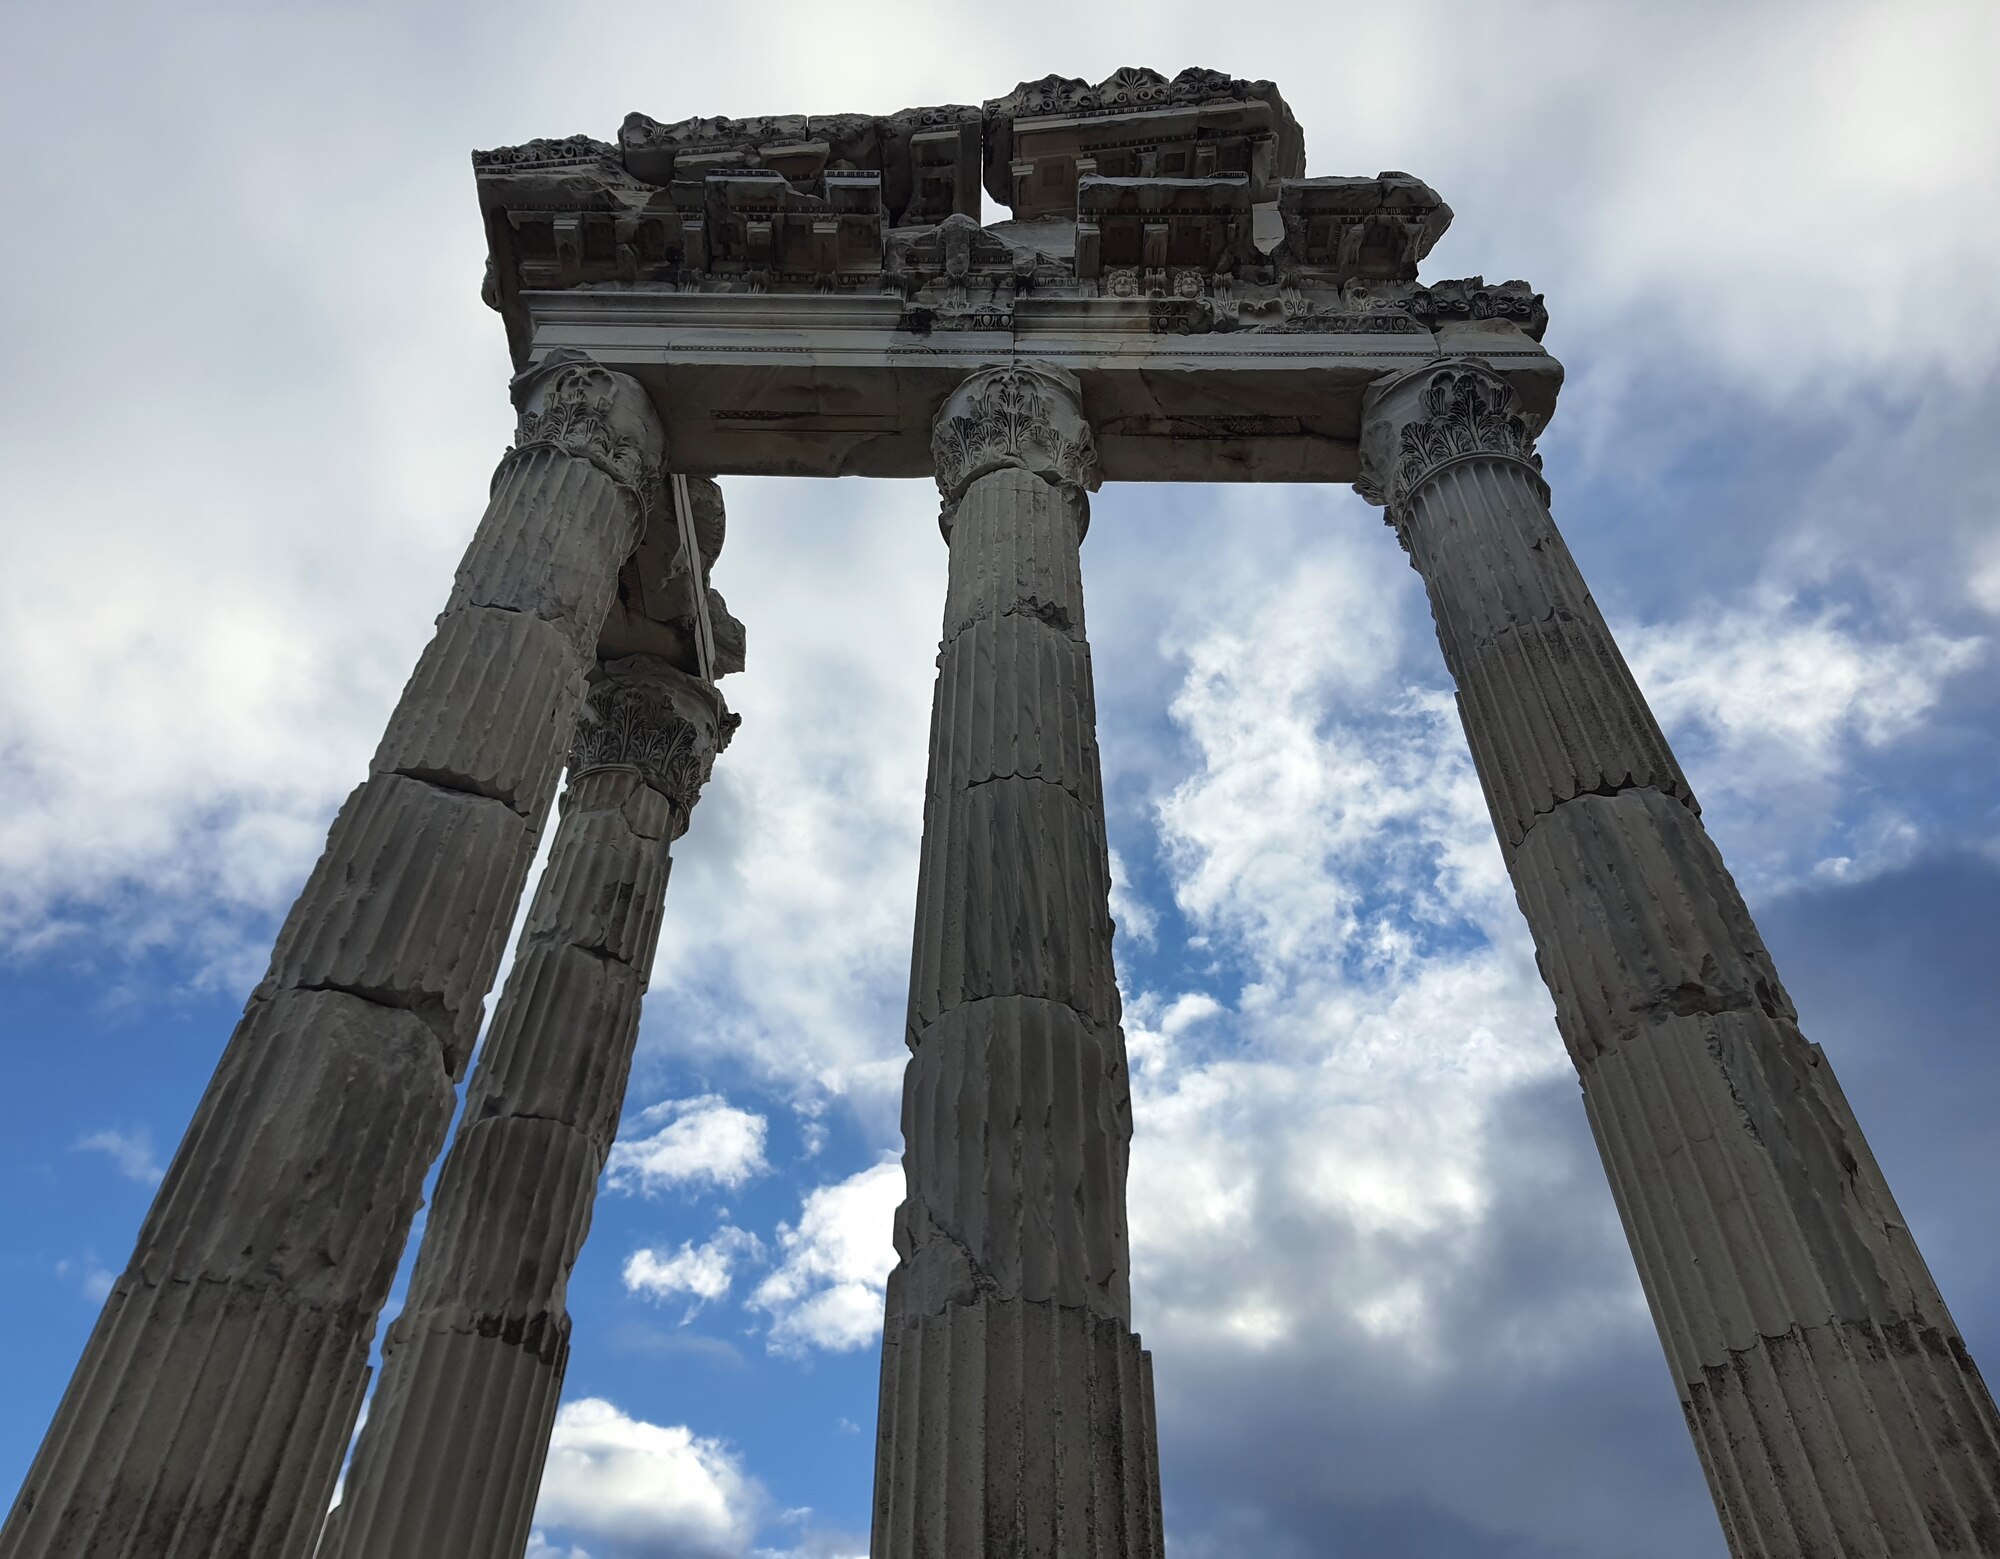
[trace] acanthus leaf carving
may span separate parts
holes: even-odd
[[[634,408],[620,403],[645,394],[631,381],[578,354],[554,354],[528,376],[534,383],[522,399],[511,455],[547,447],[586,460],[632,494],[644,515],[657,503],[662,481],[659,455],[624,425],[634,421]],[[657,421],[648,404],[637,412],[639,418]]]
[[[1095,490],[1100,481],[1096,450],[1088,423],[1083,418],[1074,380],[1062,371],[1023,363],[980,371],[965,382],[946,403],[934,425],[932,447],[937,481],[948,517],[970,482],[990,471],[1011,466],[1031,471],[1056,485],[1078,493]]]
[[[741,718],[723,708],[719,696],[650,656],[602,663],[589,689],[587,709],[578,725],[567,763],[572,780],[595,769],[622,767],[638,769],[646,783],[666,797],[684,821],[697,802],[718,752],[726,747]]]
[[[1522,412],[1515,390],[1480,360],[1459,360],[1457,365],[1429,369],[1415,389],[1414,405],[1406,399],[1389,445],[1363,427],[1364,475],[1355,488],[1368,502],[1386,504],[1392,524],[1417,489],[1447,465],[1473,456],[1491,456],[1523,463],[1539,473],[1542,459],[1534,448],[1534,427]]]

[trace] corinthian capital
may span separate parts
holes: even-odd
[[[935,419],[932,444],[936,476],[947,517],[972,482],[991,471],[1018,467],[1076,495],[1097,489],[1101,480],[1093,438],[1082,411],[1079,384],[1072,374],[1050,365],[1018,362],[977,371],[961,383],[946,400]]]
[[[1360,445],[1362,477],[1355,487],[1369,502],[1387,505],[1394,516],[1422,484],[1448,465],[1473,456],[1514,460],[1539,473],[1541,462],[1533,447],[1534,427],[1523,413],[1516,392],[1481,358],[1462,358],[1423,366],[1372,384],[1364,399]]]
[[[740,722],[715,689],[651,654],[600,662],[591,676],[587,702],[568,760],[571,781],[597,768],[633,768],[673,805],[683,828],[711,771],[715,756],[726,746]]]
[[[607,369],[586,354],[561,347],[514,378],[510,390],[519,415],[514,446],[515,452],[546,446],[589,461],[611,479],[632,491],[644,511],[658,500],[666,441],[664,429],[645,389],[631,376]]]

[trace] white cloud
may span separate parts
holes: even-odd
[[[904,1177],[899,1162],[887,1160],[843,1180],[814,1189],[806,1198],[797,1225],[780,1225],[778,1232],[780,1259],[777,1268],[759,1285],[750,1303],[773,1317],[769,1340],[772,1352],[801,1353],[813,1347],[839,1351],[865,1346],[880,1333],[886,1281],[895,1264],[892,1217],[904,1194]]]
[[[92,1253],[79,1260],[57,1259],[54,1269],[57,1277],[67,1282],[74,1282],[81,1297],[93,1304],[100,1303],[108,1297],[116,1281],[116,1275],[101,1265]]]
[[[1233,1001],[1214,990],[1139,994],[1128,1011],[1136,1116],[1132,1198],[1136,1283],[1156,1329],[1255,1350],[1287,1339],[1333,1310],[1366,1335],[1428,1359],[1445,1345],[1429,1323],[1433,1287],[1449,1284],[1491,1202],[1491,1108],[1507,1090],[1557,1074],[1564,1066],[1451,703],[1426,687],[1398,685],[1404,602],[1383,574],[1389,564],[1355,544],[1325,545],[1266,578],[1234,581],[1241,617],[1273,628],[1254,649],[1224,626],[1181,638],[1186,674],[1171,711],[1195,748],[1196,770],[1159,803],[1159,827],[1180,908],[1249,978]],[[1323,1229],[1317,1261],[1294,1232],[1302,1226]],[[1435,1253],[1429,1267],[1410,1259],[1416,1242]],[[1285,1262],[1259,1261],[1255,1253],[1290,1248]]]
[[[1415,586],[1391,549],[1344,531],[1292,559],[1245,559],[1222,588],[1235,605],[1227,624],[1190,623],[1172,637],[1187,670],[1169,711],[1194,747],[1197,768],[1158,804],[1159,827],[1177,902],[1199,931],[1226,934],[1260,966],[1313,968],[1317,959],[1346,958],[1382,968],[1410,955],[1404,932],[1363,898],[1396,899],[1419,921],[1447,921],[1474,904],[1487,909],[1505,899],[1505,881],[1449,697],[1434,686],[1408,685],[1400,669]],[[1422,662],[1436,678],[1430,646],[1421,645]],[[1254,636],[1228,625],[1255,623]]]
[[[566,1546],[560,1548],[550,1544],[542,1531],[538,1528],[531,1531],[529,1543],[522,1559],[591,1559],[590,1555],[582,1548]]]
[[[782,1549],[757,1549],[751,1559],[870,1559],[865,1549],[856,1549],[851,1546],[853,1538],[830,1540],[837,1546],[828,1546],[824,1543],[810,1543],[806,1546]]]
[[[753,1536],[763,1496],[760,1486],[745,1473],[736,1454],[718,1440],[697,1436],[688,1427],[659,1425],[635,1419],[603,1399],[587,1398],[564,1404],[557,1415],[536,1510],[537,1527],[613,1545],[621,1556],[672,1559],[741,1559]],[[544,1546],[559,1554],[545,1534]]]
[[[1709,9],[1700,25],[1648,29],[1643,56],[1590,87],[1602,140],[1577,149],[1603,172],[1577,223],[1585,308],[1592,294],[1628,299],[1629,323],[1675,351],[1699,353],[1774,393],[1825,394],[1834,375],[1910,382],[1942,365],[1964,376],[1984,371],[1995,348],[1991,327],[1964,330],[1959,309],[1933,306],[1940,292],[1982,311],[2000,302],[1992,270],[1978,259],[2000,238],[2000,214],[1984,195],[2000,168],[2000,120],[1989,100],[1979,110],[1981,62],[2000,49],[2000,13],[1976,0],[1913,0],[1896,6],[1832,5],[1802,29],[1800,12],[1789,5]],[[1907,240],[1898,222],[1864,217],[1888,188],[1932,214],[1925,241],[1937,247],[1919,282],[1882,284]],[[1719,202],[1724,189],[1755,192],[1753,226],[1783,242],[1730,242]],[[1608,64],[1598,49],[1634,43],[1618,14],[1599,11],[1584,68]]]
[[[684,1241],[676,1252],[666,1253],[650,1248],[638,1248],[627,1258],[622,1274],[624,1285],[631,1292],[656,1299],[685,1295],[693,1300],[682,1321],[690,1320],[704,1304],[724,1298],[731,1286],[738,1263],[761,1256],[762,1244],[752,1233],[726,1224],[699,1247]]]
[[[815,1511],[808,1506],[779,1512],[772,1525],[795,1530],[798,1535],[780,1546],[758,1547],[749,1559],[868,1559],[866,1539],[853,1534],[827,1530],[817,1522]]]
[[[1678,622],[1626,631],[1620,639],[1656,713],[1666,725],[1693,727],[1715,748],[1736,785],[1821,780],[1837,774],[1849,744],[1883,747],[1909,734],[1936,703],[1945,681],[1980,660],[1986,641],[1971,637],[1953,638],[1916,624],[1896,640],[1858,630],[1839,607],[1812,609],[1770,590],[1724,607],[1711,606]]]
[[[1183,670],[1169,705],[1192,770],[1160,798],[1154,815],[1173,893],[1205,951],[1126,1003],[1135,1102],[1130,1202],[1135,1318],[1157,1360],[1162,1431],[1186,1469],[1182,1496],[1203,1502],[1193,1551],[1313,1550],[1217,1537],[1231,1508],[1276,1520],[1280,1506],[1421,1509],[1478,1531],[1548,1534],[1591,1530],[1579,1503],[1553,1516],[1480,1469],[1508,1405],[1652,1348],[1646,1314],[1572,1094],[1569,1071],[1411,578],[1378,533],[1326,524],[1345,504],[1309,504],[1310,532],[1282,526],[1210,587],[1231,609],[1184,608],[1161,639]],[[1296,1439],[1339,1449],[1307,1472],[1288,1449]],[[1535,1263],[1535,1277],[1495,1279],[1517,1262]]]
[[[1158,913],[1132,890],[1127,868],[1119,852],[1114,848],[1109,850],[1110,882],[1109,904],[1118,936],[1143,947],[1151,947],[1157,941]]]
[[[734,1190],[770,1169],[764,1155],[768,1125],[766,1117],[733,1106],[716,1094],[663,1102],[639,1112],[637,1126],[651,1129],[647,1136],[626,1136],[614,1146],[607,1164],[608,1183],[613,1190],[651,1194],[674,1187],[703,1185]]]
[[[1709,604],[1681,620],[1623,631],[1619,636],[1630,663],[1704,803],[1721,803],[1729,819],[1728,853],[1737,876],[1755,887],[1786,885],[1809,873],[1849,877],[1902,864],[1920,847],[1921,835],[1892,805],[1852,797],[1846,780],[1860,757],[1904,741],[1925,722],[1953,678],[1986,660],[1988,643],[1978,636],[1951,637],[1917,620],[1888,629],[1856,621],[1853,613],[1833,604],[1810,608],[1776,587],[1766,587],[1727,604]]]
[[[112,1159],[121,1174],[142,1184],[156,1185],[163,1179],[164,1171],[156,1158],[150,1133],[143,1129],[127,1132],[112,1127],[84,1135],[73,1146],[72,1151],[102,1152]]]

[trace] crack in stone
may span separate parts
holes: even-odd
[[[995,622],[1010,617],[1032,618],[1057,631],[1087,653],[1088,645],[1078,632],[1080,625],[1071,616],[1066,606],[1056,601],[1042,601],[1039,597],[1030,595],[1017,598],[996,610],[968,617],[950,627],[943,636],[941,648],[951,647],[967,633],[983,624]]]
[[[480,1112],[476,1124],[512,1121],[539,1121],[559,1126],[588,1141],[594,1139],[597,1134],[586,1130],[565,1117],[540,1112],[494,1107],[505,1102],[497,1096],[487,1096],[480,1101]]]
[[[258,999],[267,1000],[285,991],[341,994],[391,1012],[406,1012],[417,1018],[442,1046],[441,1062],[445,1056],[458,1056],[461,1065],[469,1059],[469,1047],[461,1057],[460,1047],[468,1043],[461,1034],[459,1020],[441,998],[433,993],[406,997],[392,988],[351,985],[337,981],[311,981],[294,985],[270,986],[267,994],[260,994]],[[259,993],[265,993],[267,988],[259,986]]]
[[[1068,634],[1074,625],[1066,607],[1059,602],[1045,602],[1034,596],[1020,597],[1011,605],[1003,609],[1001,616],[1032,616],[1046,625]]]
[[[954,788],[957,794],[964,795],[999,781],[1012,780],[1042,784],[1059,790],[1081,805],[1093,806],[1093,798],[1088,798],[1077,789],[1062,781],[1039,774],[1025,773],[1014,770],[1009,772],[991,774],[984,778],[964,783]]]
[[[1689,1385],[1710,1384],[1729,1371],[1734,1363],[1756,1353],[1803,1343],[1814,1334],[1834,1334],[1857,1331],[1879,1337],[1884,1351],[1906,1358],[1926,1353],[1939,1360],[1954,1359],[1963,1348],[1962,1338],[1916,1315],[1893,1312],[1882,1316],[1854,1316],[1830,1315],[1824,1320],[1796,1324],[1777,1333],[1756,1328],[1749,1343],[1725,1346],[1719,1361],[1700,1360],[1700,1367],[1706,1380]]]
[[[292,1308],[324,1316],[349,1316],[359,1320],[365,1314],[372,1326],[375,1309],[352,1301],[332,1303],[300,1295],[296,1280],[268,1277],[257,1279],[203,1272],[191,1277],[174,1275],[152,1276],[136,1265],[121,1272],[113,1281],[113,1295],[123,1291],[128,1298],[137,1298],[141,1289],[148,1295],[157,1296],[168,1290],[201,1288],[228,1289],[266,1299],[274,1299]]]
[[[575,951],[596,961],[627,973],[637,973],[637,965],[611,949],[604,941],[583,942],[563,939],[559,936],[551,936],[545,939],[537,938],[533,944],[556,949],[567,949]]]
[[[528,817],[530,809],[524,806],[510,793],[482,785],[470,777],[447,770],[416,767],[393,767],[375,771],[379,774],[406,778],[446,794],[468,795],[498,802],[520,817]]]
[[[443,1304],[427,1309],[405,1309],[390,1323],[385,1340],[385,1353],[415,1346],[421,1338],[438,1336],[479,1337],[521,1350],[543,1363],[553,1363],[566,1347],[567,1308],[552,1302],[526,1313],[504,1310],[476,1310],[463,1305]]]
[[[1666,789],[1650,779],[1643,782],[1634,780],[1628,775],[1624,782],[1604,784],[1588,789],[1582,789],[1557,800],[1546,807],[1538,807],[1530,813],[1520,839],[1509,849],[1518,850],[1536,826],[1566,806],[1588,798],[1615,798],[1622,795],[1650,790],[1678,803],[1699,819],[1700,810],[1690,790]]]
[[[965,1009],[982,1003],[1013,1000],[1038,1002],[1067,1011],[1080,1022],[1093,1039],[1106,1043],[1116,1042],[1121,1063],[1124,1056],[1124,1039],[1121,1019],[1105,1024],[1074,1003],[1062,998],[1027,992],[1009,991],[970,996],[942,1010],[917,1032],[909,1047],[914,1051],[931,1031]]]
[[[927,1198],[920,1195],[912,1198],[922,1211],[925,1228],[944,1240],[959,1252],[973,1285],[975,1297],[1005,1300],[1008,1296],[1003,1294],[997,1281],[962,1236],[935,1217]]]

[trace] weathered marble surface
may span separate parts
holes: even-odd
[[[1125,1199],[1131,1111],[1108,907],[1109,875],[1079,553],[1096,466],[1073,378],[1041,365],[1020,364],[970,377],[939,410],[933,438],[951,560],[936,696],[913,956],[903,1117],[907,1195],[896,1219],[898,1262],[887,1293],[872,1551],[876,1559],[1158,1559],[1162,1540],[1150,1360],[1132,1331]]]
[[[1958,1559],[2000,1553],[2000,1418],[1822,1053],[1808,1042],[1741,897],[1701,824],[1692,795],[1555,527],[1533,449],[1534,421],[1486,364],[1469,359],[1384,381],[1370,396],[1364,433],[1365,493],[1384,504],[1427,589],[1477,767],[1681,1400],[1733,1552],[1740,1559]]]
[[[733,723],[717,692],[661,658],[643,655],[600,664],[578,733],[549,864],[537,888],[511,974],[471,1081],[461,1127],[446,1156],[404,1309],[390,1327],[369,1419],[357,1443],[343,1501],[329,1519],[322,1559],[486,1559],[523,1553],[569,1354],[568,1280],[587,1233],[598,1181],[614,1139],[658,934],[674,842]]]
[[[716,758],[738,725],[715,686],[700,677],[695,618],[705,596],[726,672],[742,668],[743,632],[710,582],[727,531],[721,493],[712,481],[694,480],[686,532],[663,502],[621,570],[599,637],[585,706],[574,730],[554,841],[444,1163],[404,1307],[390,1326],[369,1418],[356,1445],[341,1505],[329,1516],[318,1559],[515,1559],[525,1550],[570,1348],[566,1285],[587,1233],[599,1180],[614,1140],[661,924],[674,840],[682,835]]]
[[[928,412],[971,370],[1015,358],[1048,362],[1076,375],[1092,415],[1109,479],[1353,481],[1362,394],[1374,379],[1453,350],[1446,335],[1462,324],[1489,326],[1481,346],[1534,411],[1548,413],[1559,376],[1539,344],[1547,315],[1525,282],[1417,281],[1417,266],[1449,225],[1450,207],[1413,176],[1305,177],[1303,136],[1275,86],[1196,68],[1173,77],[1129,67],[1094,85],[1053,75],[975,108],[951,105],[879,118],[856,114],[627,122],[617,145],[577,136],[474,155],[491,256],[488,297],[504,316],[518,363],[561,345],[584,349],[645,381],[666,413],[677,461],[713,473],[925,476]],[[981,227],[975,175],[982,166],[989,195],[1012,208],[1011,218]]]
[[[164,1181],[0,1537],[5,1559],[297,1559],[312,1551],[365,1387],[367,1350],[479,1021],[583,694],[587,658],[658,481],[663,435],[641,389],[592,363],[551,358],[515,385],[521,423],[436,634],[407,687],[368,777],[343,808]]]

